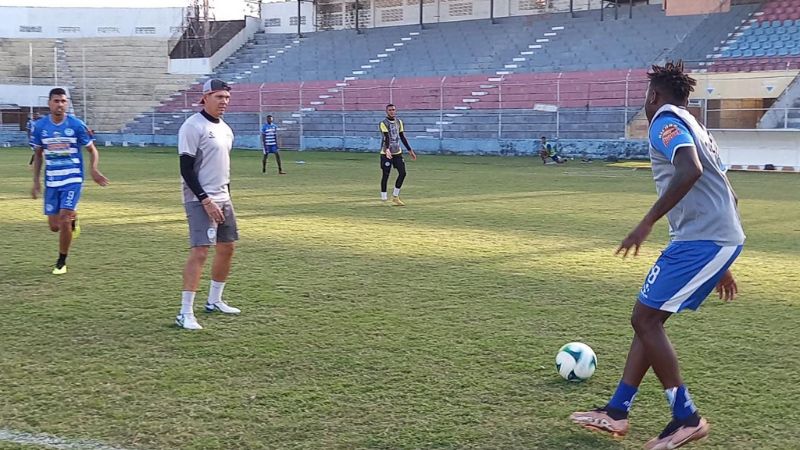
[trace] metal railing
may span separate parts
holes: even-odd
[[[564,139],[641,139],[646,136],[647,122],[642,109],[647,83],[642,74],[629,72],[625,75],[602,80],[576,78],[572,75],[560,74],[548,78],[492,77],[486,81],[462,79],[458,77],[421,80],[385,80],[342,82],[306,82],[277,86],[266,84],[247,89],[234,89],[227,119],[238,135],[257,133],[267,114],[273,115],[292,145],[302,146],[304,138],[340,139],[342,149],[349,140],[377,137],[377,122],[383,118],[385,105],[392,103],[397,106],[409,136],[426,139],[491,139],[508,140],[537,138],[542,135]],[[800,127],[800,108],[758,108],[708,107],[708,102],[702,100],[688,109],[710,128],[756,129],[767,111],[784,117],[774,128],[789,129]],[[199,109],[199,93],[189,91],[139,121],[137,129],[130,131],[145,134],[174,134],[184,119]]]
[[[601,138],[625,138],[627,126],[643,104],[646,81],[640,78],[633,80],[630,72],[615,79],[599,80],[570,78],[562,74],[540,79],[515,79],[502,76],[490,77],[486,81],[444,77],[411,84],[406,80],[391,79],[381,82],[343,83],[303,82],[288,86],[275,87],[265,84],[255,89],[234,89],[228,118],[233,124],[262,123],[268,113],[274,115],[286,129],[299,133],[345,137],[374,135],[374,117],[383,117],[385,105],[395,103],[406,120],[408,131],[427,138],[442,139],[460,135],[501,139],[521,137],[525,132],[544,133],[556,137],[595,133],[602,128]],[[150,133],[171,132],[177,123],[198,109],[199,93],[189,92],[171,101],[163,108],[138,121],[140,126],[150,123]],[[251,114],[251,119],[235,118],[243,113]]]

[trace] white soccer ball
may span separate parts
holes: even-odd
[[[588,345],[578,342],[571,342],[561,347],[558,352],[556,358],[556,367],[561,377],[569,381],[579,382],[589,379],[595,371],[597,363],[597,358],[594,352]]]

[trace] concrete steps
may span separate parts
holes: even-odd
[[[174,75],[167,73],[169,62],[167,40],[152,38],[99,38],[65,40],[63,44],[65,58],[76,86],[71,91],[75,110],[81,114],[86,110],[85,120],[95,131],[116,132],[142,113],[150,111],[177,91],[193,83],[197,77],[190,75]],[[84,75],[84,57],[87,71]],[[83,90],[85,75],[85,97]]]

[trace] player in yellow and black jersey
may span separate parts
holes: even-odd
[[[386,105],[386,118],[380,122],[379,126],[382,136],[382,142],[380,156],[382,173],[381,186],[381,201],[388,201],[387,186],[392,167],[396,169],[398,173],[392,197],[392,204],[396,206],[406,206],[399,197],[400,191],[406,175],[405,164],[403,158],[403,151],[400,145],[401,142],[408,152],[412,160],[416,160],[417,156],[409,144],[404,134],[404,126],[402,120],[396,117],[396,107],[392,104]]]

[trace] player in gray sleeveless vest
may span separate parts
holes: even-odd
[[[392,198],[392,204],[396,206],[405,206],[405,204],[399,197],[401,188],[406,175],[405,163],[403,157],[403,153],[400,143],[402,143],[410,154],[412,160],[416,160],[417,156],[409,144],[404,134],[404,126],[403,121],[396,117],[396,106],[390,103],[386,108],[386,118],[380,122],[379,127],[381,132],[382,138],[381,150],[380,155],[382,173],[381,186],[381,200],[386,203],[388,199],[387,186],[392,167],[398,171],[398,176],[395,182]]]
[[[729,268],[741,251],[745,238],[737,209],[737,198],[729,182],[716,145],[711,135],[686,109],[690,93],[696,84],[695,80],[683,72],[683,64],[679,61],[652,68],[645,109],[649,122],[650,155],[658,199],[642,220],[623,241],[616,252],[626,257],[632,248],[634,257],[657,221],[666,214],[670,227],[670,243],[648,273],[633,310],[631,321],[635,332],[621,380],[614,394],[606,406],[592,411],[574,413],[570,418],[582,426],[620,436],[628,431],[628,414],[643,377],[651,366],[663,386],[673,417],[664,430],[645,445],[647,449],[672,449],[707,436],[710,426],[700,415],[681,377],[677,357],[663,326],[672,314],[687,309],[696,310],[715,287],[721,299],[732,301],[739,289]]]

